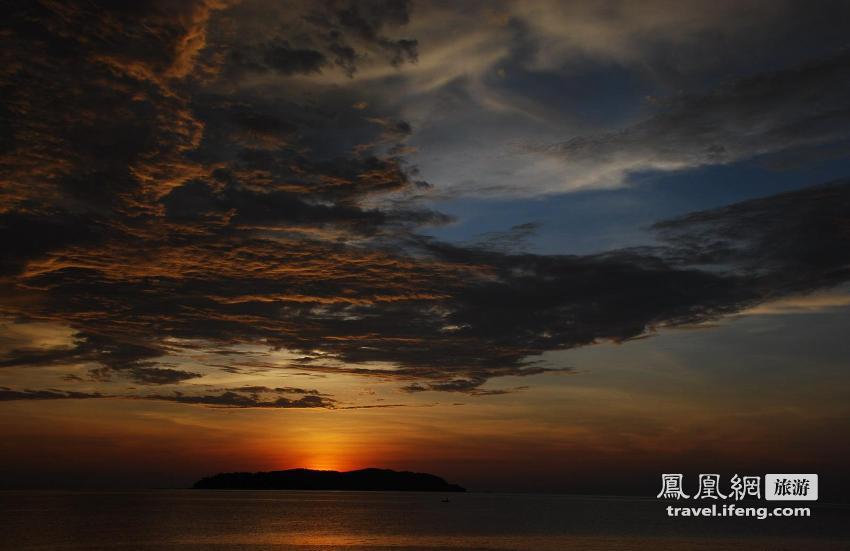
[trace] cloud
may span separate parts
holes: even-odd
[[[713,94],[741,78],[803,65],[845,52],[849,10],[845,2],[827,2],[815,11],[798,2],[773,3],[692,1],[685,4],[661,0],[648,2],[494,2],[466,4],[462,10],[449,3],[419,3],[406,30],[423,39],[418,63],[398,71],[390,66],[361,64],[356,81],[348,85],[342,75],[322,75],[322,84],[355,87],[373,109],[381,109],[413,123],[415,130],[409,142],[421,152],[416,156],[425,178],[439,184],[435,190],[442,197],[524,197],[551,194],[586,188],[612,188],[625,184],[633,171],[688,169],[693,156],[706,163],[708,144],[703,151],[692,136],[684,152],[667,155],[648,150],[655,145],[666,146],[663,139],[643,145],[637,137],[608,163],[594,154],[521,154],[550,149],[576,138],[591,141],[621,132],[670,109],[682,97],[696,98]],[[798,164],[825,154],[822,143],[806,153],[794,146]],[[791,162],[786,151],[758,161],[776,166]],[[845,142],[829,153],[844,156]]]
[[[499,389],[483,389],[479,387],[485,383],[487,379],[480,378],[476,379],[456,379],[426,384],[414,383],[402,387],[402,390],[409,393],[415,393],[428,391],[449,392],[456,392],[463,393],[475,396],[490,396],[510,394],[528,389],[527,386]]]
[[[151,200],[205,171],[183,155],[197,146],[204,126],[193,117],[179,80],[202,71],[195,58],[205,42],[204,27],[210,15],[224,5],[200,0],[164,4],[142,1],[130,7],[56,3],[18,5],[7,14],[9,56],[0,77],[7,94],[9,147],[0,152],[0,175],[11,184],[0,189],[5,211],[40,213],[59,203],[77,215],[139,214],[156,206]]]
[[[201,377],[201,374],[168,368],[150,367],[135,367],[130,369],[130,377],[136,382],[148,384],[174,384],[191,379]]]
[[[786,297],[770,302],[765,303],[741,312],[741,315],[780,315],[813,314],[827,312],[850,306],[850,296],[844,292],[834,292],[816,293],[808,295]]]
[[[667,255],[676,265],[704,267],[731,270],[751,279],[751,285],[766,298],[774,298],[836,287],[845,282],[850,274],[850,254],[846,247],[850,238],[850,222],[846,214],[850,205],[850,182],[844,180],[793,192],[748,201],[709,211],[694,213],[675,219],[657,223],[654,227],[671,246]]]
[[[503,232],[490,232],[477,237],[474,246],[487,249],[510,253],[510,252],[517,253],[529,250],[529,241],[538,231],[540,224],[533,222],[530,222],[516,225]]]
[[[90,380],[109,380],[112,373],[120,373],[136,382],[144,384],[173,384],[202,376],[198,373],[153,366],[152,360],[166,354],[166,347],[158,346],[153,347],[131,342],[122,342],[100,335],[78,333],[72,346],[46,348],[15,348],[5,351],[0,358],[0,368],[29,366],[70,365],[84,363],[98,363],[102,366],[89,370]]]
[[[308,19],[318,27],[325,29],[331,40],[331,47],[337,55],[336,63],[352,75],[356,70],[355,62],[357,54],[349,43],[362,44],[366,47],[375,49],[383,53],[394,67],[406,62],[414,62],[418,59],[417,40],[408,38],[392,39],[382,34],[385,27],[406,25],[410,21],[411,3],[406,0],[369,0],[364,2],[338,1],[317,4],[312,7]]]
[[[169,395],[158,395],[124,396],[50,389],[38,390],[18,390],[7,387],[0,387],[0,401],[83,399],[119,398],[139,399],[228,408],[274,408],[278,409],[299,408],[333,408],[335,403],[333,399],[313,393],[307,393],[303,396],[293,399],[281,396],[270,400],[259,399],[255,394],[247,394],[231,391],[225,391],[218,394],[209,394],[195,395],[179,392]]]
[[[103,395],[96,393],[88,393],[50,389],[44,390],[17,390],[6,387],[0,387],[0,401],[33,400],[77,399],[101,398]]]
[[[659,112],[643,122],[617,131],[574,138],[558,144],[532,148],[537,152],[558,159],[564,163],[566,176],[562,181],[563,189],[618,186],[624,184],[630,173],[651,170],[681,170],[707,165],[730,163],[791,150],[797,150],[848,139],[850,124],[850,55],[842,54],[797,67],[737,80],[703,95],[681,95],[659,105]]]
[[[222,71],[232,78],[241,78],[246,75],[274,72],[283,77],[306,76],[335,70],[350,78],[356,74],[361,64],[387,64],[395,68],[418,60],[418,43],[417,39],[392,37],[388,34],[406,26],[410,20],[411,4],[406,0],[374,0],[362,1],[336,0],[321,2],[291,2],[284,5],[266,2],[246,2],[244,8],[237,6],[230,22],[235,27],[250,26],[253,36],[242,41],[234,48],[220,48],[224,62]],[[256,20],[251,14],[258,10],[266,15],[263,21]],[[241,13],[247,13],[246,21],[240,21]],[[213,44],[211,51],[218,51]]]
[[[95,245],[102,239],[105,229],[96,218],[89,218],[75,214],[49,209],[36,213],[23,210],[0,213],[0,271],[0,275],[12,275],[19,272],[30,258],[44,254],[56,249],[82,244]]]
[[[308,4],[310,19],[232,49],[257,54],[257,63],[272,63],[260,52],[271,43],[280,47],[277,73],[292,71],[291,83],[269,96],[241,83],[271,78],[272,68],[246,70],[235,82],[225,38],[235,11],[189,3],[172,20],[156,5],[114,10],[32,5],[15,14],[11,42],[18,61],[3,68],[3,83],[12,93],[8,116],[12,147],[2,151],[0,312],[19,323],[59,323],[74,333],[73,341],[56,347],[11,346],[0,359],[3,368],[89,368],[89,380],[64,382],[108,387],[108,379],[124,377],[145,385],[126,397],[221,407],[336,407],[334,399],[316,390],[235,383],[201,394],[181,392],[207,370],[281,370],[317,374],[339,373],[395,380],[406,389],[489,394],[507,391],[482,388],[490,379],[565,370],[539,359],[544,352],[640,337],[664,327],[714,320],[778,298],[834,286],[847,281],[847,182],[690,215],[656,225],[662,245],[581,256],[534,255],[517,249],[536,226],[527,223],[477,244],[451,244],[421,236],[421,226],[448,222],[450,218],[404,201],[429,188],[401,152],[414,127],[403,119],[352,108],[362,97],[348,88],[305,85],[305,79],[317,78],[318,57],[294,52],[314,50],[349,71],[379,62],[388,67],[414,59],[410,43],[391,34],[411,18],[406,2]],[[682,98],[645,123],[619,133],[562,144],[549,154],[572,155],[579,163],[632,167],[741,158],[767,149],[809,144],[823,135],[840,136],[846,59],[840,57],[792,71],[739,81],[712,94]],[[795,82],[816,93],[809,109]],[[116,27],[130,34],[118,41]],[[175,385],[168,391],[147,385]]]
[[[318,73],[327,62],[325,55],[318,51],[307,49],[295,49],[290,47],[288,43],[284,42],[272,45],[266,50],[264,57],[265,62],[273,69],[284,75]]]
[[[199,395],[191,395],[178,392],[172,395],[150,395],[143,398],[151,400],[170,401],[179,403],[231,408],[276,408],[280,409],[297,408],[333,408],[334,400],[326,397],[313,394],[308,394],[296,399],[281,397],[269,400],[260,400],[253,394],[244,394],[232,391],[226,391],[219,394]]]

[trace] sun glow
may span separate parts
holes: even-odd
[[[348,463],[339,457],[316,457],[305,462],[304,468],[315,470],[322,470],[345,471],[352,470],[348,465]]]
[[[310,436],[300,448],[305,452],[298,457],[300,467],[317,470],[326,470],[345,471],[357,468],[358,460],[357,446],[346,435],[338,433],[319,433]]]

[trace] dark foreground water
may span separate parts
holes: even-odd
[[[0,492],[0,548],[19,550],[42,549],[172,549],[251,550],[274,549],[305,551],[320,550],[416,550],[582,550],[765,550],[850,549],[850,508],[814,504],[811,518],[733,519],[670,519],[665,516],[664,503],[651,499],[639,499],[507,494],[450,494],[410,493],[162,490],[126,492]]]

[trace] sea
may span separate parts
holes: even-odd
[[[92,550],[103,549],[140,550],[342,550],[346,551],[511,550],[559,551],[632,550],[752,550],[767,551],[850,550],[850,506],[812,503],[810,518],[668,518],[665,503],[654,499],[535,494],[362,492],[185,490],[152,490],[148,491],[0,491],[0,548],[8,550]]]

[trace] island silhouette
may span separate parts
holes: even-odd
[[[241,472],[221,473],[201,479],[193,485],[193,489],[233,489],[256,490],[332,490],[355,491],[413,491],[436,492],[466,492],[465,488],[448,482],[438,476],[426,473],[370,468],[344,472],[306,469],[300,468],[287,470],[266,472]]]

